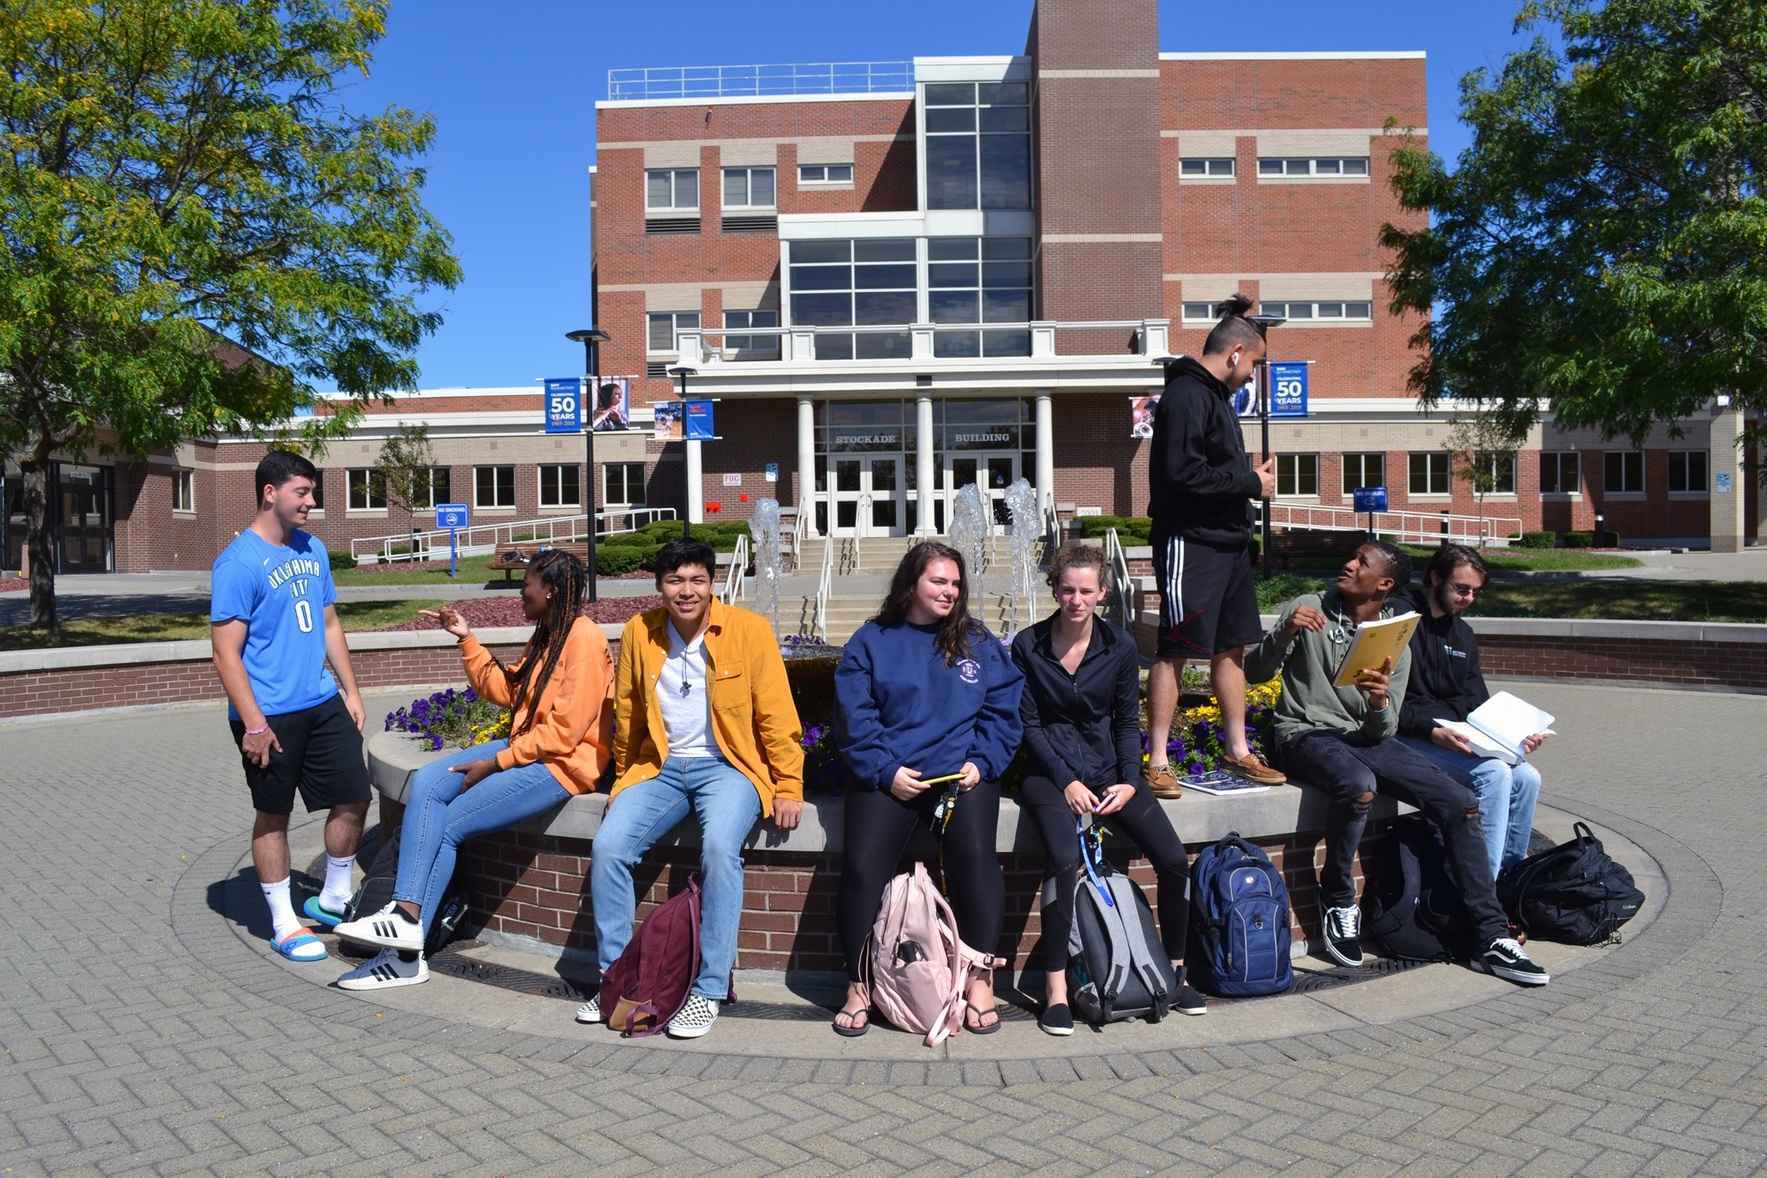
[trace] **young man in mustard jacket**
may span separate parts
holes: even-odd
[[[687,1002],[666,1028],[673,1038],[699,1038],[710,1031],[727,990],[735,956],[743,892],[742,846],[758,817],[769,816],[782,831],[796,828],[802,808],[804,759],[801,730],[779,646],[769,623],[757,614],[717,601],[712,590],[716,556],[708,544],[683,540],[666,544],[658,554],[656,579],[665,605],[632,618],[623,631],[615,677],[615,784],[592,851],[591,890],[600,968],[605,974],[630,941],[634,917],[633,867],[650,847],[692,812],[700,826],[702,881],[701,969]],[[602,1018],[597,999],[580,1006],[577,1021],[595,1024]]]

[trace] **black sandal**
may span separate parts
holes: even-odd
[[[831,1024],[831,1029],[838,1035],[849,1038],[861,1037],[870,1030],[869,1007],[863,1007],[850,1012],[844,1009],[837,1011]],[[843,1027],[837,1020],[845,1015],[849,1020],[849,1024]],[[865,1025],[858,1025],[857,1019],[865,1018]]]
[[[990,1007],[986,1011],[965,1000],[965,1007],[976,1015],[977,1021],[972,1025],[966,1017],[964,1021],[964,1028],[966,1032],[978,1035],[988,1035],[997,1032],[1001,1025],[1001,1019],[997,1007]],[[990,1013],[995,1014],[995,1021],[990,1024],[981,1022]]]

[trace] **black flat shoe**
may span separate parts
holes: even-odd
[[[1075,1028],[1070,1009],[1066,1002],[1045,1007],[1039,1019],[1039,1028],[1046,1033],[1055,1036],[1068,1036],[1073,1034]]]

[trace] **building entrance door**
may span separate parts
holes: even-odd
[[[55,482],[59,498],[59,573],[102,573],[111,571],[112,526],[109,469],[104,467],[63,464],[57,468]]]
[[[832,535],[852,537],[905,535],[906,506],[902,476],[903,459],[897,455],[851,455],[832,459],[829,483],[833,508]]]
[[[975,484],[981,492],[984,508],[992,522],[995,534],[1003,534],[1010,519],[1005,500],[1006,491],[1021,475],[1021,454],[1016,451],[965,451],[948,454],[944,480],[947,498],[946,527],[954,516],[956,495],[965,486]]]

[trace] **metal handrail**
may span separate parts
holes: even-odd
[[[750,546],[748,533],[743,533],[738,535],[729,566],[726,573],[725,582],[719,596],[725,604],[733,604],[744,596],[746,569],[749,559]]]
[[[814,636],[825,644],[828,640],[827,622],[828,618],[829,598],[832,590],[834,546],[832,537],[825,537],[823,557],[817,592],[815,614],[812,625]]]
[[[856,511],[855,516],[854,539],[867,535],[871,525],[874,502],[871,492],[862,492],[855,502]]]
[[[477,555],[503,544],[530,543],[554,544],[587,539],[587,513],[476,525],[458,531],[461,555]],[[422,552],[430,557],[447,552],[450,533],[446,528],[351,539],[350,554],[358,560],[389,561],[398,556],[413,558]],[[634,532],[656,521],[677,518],[677,510],[671,507],[633,507],[597,511],[597,536]],[[606,526],[610,520],[624,516],[619,527]]]
[[[1133,616],[1133,589],[1129,565],[1116,528],[1109,528],[1105,537],[1105,553],[1113,583],[1110,606],[1106,614],[1115,624],[1127,628],[1131,623]]]
[[[913,92],[916,74],[912,60],[890,60],[870,62],[836,62],[620,68],[608,70],[608,96],[610,100],[784,96],[805,94]]]
[[[803,549],[808,537],[808,522],[809,513],[803,500],[800,500],[792,533],[792,556],[794,572],[801,569]]]
[[[1409,510],[1392,510],[1372,513],[1372,531],[1379,536],[1404,542],[1427,543],[1445,539],[1483,543],[1495,539],[1512,540],[1521,536],[1522,523],[1519,519]],[[1370,527],[1370,514],[1345,506],[1296,504],[1278,501],[1271,504],[1271,524],[1277,526],[1323,531],[1364,531]]]

